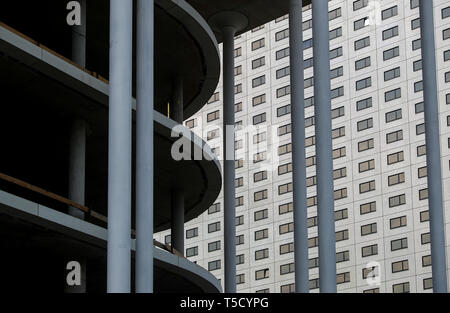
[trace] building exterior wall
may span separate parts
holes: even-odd
[[[330,0],[330,33],[339,35],[330,41],[330,51],[343,51],[331,60],[331,70],[338,75],[331,82],[331,87],[336,96],[332,99],[334,140],[332,149],[341,149],[335,151],[334,169],[340,178],[335,180],[335,210],[341,219],[336,221],[337,251],[344,260],[337,264],[338,292],[362,292],[366,291],[393,292],[430,292],[431,267],[426,262],[429,255],[426,188],[426,156],[420,153],[425,143],[423,123],[420,59],[420,30],[418,26],[419,10],[416,0],[378,1],[354,1]],[[237,141],[242,140],[243,147],[237,150],[237,158],[245,158],[243,166],[236,169],[236,179],[242,178],[243,186],[236,188],[236,196],[243,204],[236,207],[236,215],[243,223],[237,226],[237,236],[243,236],[243,244],[237,245],[237,255],[245,261],[237,266],[238,282],[238,292],[293,292],[294,274],[294,253],[281,254],[280,246],[293,242],[293,232],[281,233],[293,220],[292,211],[281,215],[280,206],[292,203],[292,192],[279,193],[291,180],[291,173],[280,175],[278,166],[290,164],[291,154],[278,155],[279,147],[290,144],[290,133],[278,136],[278,127],[290,125],[290,114],[280,116],[279,109],[291,104],[289,94],[282,96],[284,88],[290,85],[289,75],[277,78],[277,72],[289,65],[289,57],[276,59],[289,44],[289,37],[281,35],[288,27],[288,18],[281,18],[236,38],[236,74],[237,93],[236,102],[243,110],[236,112],[236,120],[245,129],[254,122],[254,117],[265,113],[268,137],[265,147],[272,165],[267,171],[267,179],[255,183],[254,175],[265,169],[253,161],[252,153],[245,154],[246,146],[254,148],[253,135],[237,134]],[[450,15],[450,6],[447,0],[435,0],[435,27],[441,139],[441,149],[448,264],[450,274]],[[189,259],[210,270],[218,279],[223,279],[223,193],[216,202],[221,210],[215,213],[208,212],[186,224],[186,231],[197,229],[194,237],[186,239],[186,249],[194,254]],[[185,124],[206,139],[210,131],[222,127],[222,86],[220,82],[215,98]],[[308,216],[312,225],[309,229],[311,266],[318,255],[318,248],[313,246],[317,231],[314,221],[317,211],[313,197],[317,195],[315,186],[309,186],[308,191],[309,202]],[[371,286],[363,276],[366,267],[379,266],[381,283]],[[308,24],[312,16],[311,8],[306,7],[303,14],[305,43],[312,37],[312,29]],[[310,269],[311,291],[318,292],[318,266]],[[208,141],[222,160],[222,140],[219,136]],[[355,51],[355,42],[368,36],[370,45]],[[355,22],[366,17],[370,18],[365,27],[355,30]],[[312,105],[305,109],[307,125],[315,113]],[[378,253],[366,257],[361,254],[375,244]],[[305,85],[313,75],[313,67],[305,68]],[[398,49],[398,56],[388,59],[383,58],[392,48]],[[157,240],[169,240],[170,230],[156,235]],[[312,183],[316,166],[308,166],[307,176]],[[265,103],[253,106],[253,99],[265,94]],[[253,87],[254,79],[264,75],[266,83]],[[307,159],[315,155],[315,146],[308,146],[306,152]],[[373,148],[362,151],[363,141],[373,141]],[[305,100],[313,96],[313,86],[305,88]],[[314,125],[306,128],[306,138],[314,137]],[[312,47],[304,51],[305,61],[313,56]],[[255,199],[263,190],[267,190],[267,198],[259,201]],[[264,65],[253,69],[253,63],[264,57]],[[364,99],[371,99],[372,107],[362,108]],[[208,122],[208,118],[218,110],[219,119]],[[265,45],[258,49],[252,49],[262,37]],[[390,28],[395,35],[391,38],[382,38]],[[403,154],[399,161],[391,165],[396,153]],[[217,246],[217,240],[221,243],[218,250],[209,252],[209,246]],[[390,247],[407,243],[406,247],[394,251]],[[356,69],[356,60],[360,66],[365,58],[367,67]],[[257,234],[267,235],[266,239],[254,240]],[[267,258],[256,260],[256,251]],[[220,223],[220,230],[213,231],[215,223]],[[255,213],[266,218],[255,221]],[[392,74],[394,78],[386,81],[384,77]],[[394,272],[393,268],[403,268],[403,271]],[[354,10],[361,3],[367,6]],[[218,259],[222,263],[215,269]],[[374,211],[365,214],[361,210]],[[273,128],[277,133],[270,135]],[[367,165],[369,170],[361,171]]]

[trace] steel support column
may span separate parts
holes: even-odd
[[[72,60],[76,63],[83,67],[87,66],[86,65],[86,26],[87,22],[86,9],[86,0],[80,0],[79,2],[81,6],[81,25],[73,26],[72,33]]]
[[[112,293],[130,293],[131,278],[131,184],[132,112],[132,52],[133,0],[110,0],[110,73],[109,96],[109,144],[108,185],[108,240],[107,263],[107,292]]]
[[[183,189],[177,188],[172,190],[171,199],[171,243],[173,248],[184,255],[184,193]],[[184,118],[184,101],[183,96],[184,92],[182,79],[178,79],[175,81],[175,85],[172,115],[173,116],[173,120],[182,125]]]
[[[294,208],[294,245],[295,267],[295,289],[297,293],[309,293],[309,269],[308,246],[307,205],[307,200],[305,146],[305,124],[304,101],[304,74],[302,20],[302,0],[290,0],[289,24],[290,36],[290,68],[291,90],[291,115],[292,137],[293,202]]]
[[[154,102],[154,0],[137,0],[137,98],[136,121],[136,232],[136,293],[153,293],[154,289],[153,282],[154,278],[153,267],[153,250],[154,180],[154,120],[153,116]]]
[[[422,63],[424,104],[426,148],[427,171],[428,195],[431,245],[432,269],[433,291],[439,293],[447,293],[447,278],[446,255],[445,232],[443,212],[442,180],[441,171],[440,138],[439,124],[438,93],[437,89],[435,48],[433,2],[432,0],[419,0],[421,35]]]
[[[330,83],[329,27],[328,6],[328,0],[313,0],[312,5],[314,68],[314,83],[316,150],[317,198],[319,249],[319,277],[320,291],[324,293],[335,293],[337,289],[336,284],[336,260],[335,237],[334,202],[333,164],[332,153],[332,135]]]
[[[234,89],[235,85],[234,69],[235,65],[234,56],[234,38],[237,32],[246,27],[248,22],[247,18],[240,13],[230,11],[219,13],[211,18],[210,22],[216,30],[222,34],[223,38],[223,119],[224,169],[224,229],[225,263],[225,293],[236,293],[236,229],[235,186],[235,93]]]

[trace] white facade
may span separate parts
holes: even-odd
[[[332,101],[334,140],[335,197],[336,223],[338,260],[344,260],[337,264],[338,292],[360,292],[372,290],[382,292],[430,292],[431,267],[427,263],[431,245],[427,241],[428,232],[425,165],[423,122],[420,59],[420,44],[419,9],[415,0],[380,1],[354,1],[332,0],[329,2],[331,35],[337,35],[330,42],[330,49],[336,57],[331,60],[333,97]],[[281,174],[278,167],[290,164],[291,153],[278,156],[279,147],[290,144],[289,126],[279,130],[282,136],[268,134],[266,152],[278,159],[264,180],[255,182],[255,174],[264,170],[254,163],[252,153],[247,154],[243,166],[236,169],[236,178],[240,186],[236,190],[237,202],[236,214],[240,222],[236,230],[238,236],[243,236],[244,243],[237,246],[237,256],[244,263],[237,265],[238,292],[293,292],[294,275],[293,252],[280,254],[293,240],[292,212],[281,214],[293,198],[288,185],[292,179],[290,173]],[[290,83],[289,76],[280,77],[289,63],[288,54],[281,58],[289,43],[287,34],[288,18],[281,18],[236,38],[236,83],[237,87],[236,102],[243,110],[236,112],[236,122],[241,123],[244,129],[261,119],[276,129],[290,124],[290,114],[281,115],[290,101],[290,94],[283,95]],[[445,0],[434,0],[441,140],[441,149],[447,247],[447,264],[450,276],[450,3]],[[186,231],[196,234],[193,238],[186,238],[186,248],[192,255],[189,259],[212,271],[219,279],[223,279],[223,194],[217,200],[221,210],[215,213],[207,213],[186,224]],[[216,97],[186,124],[206,140],[211,131],[222,127],[222,87],[219,83]],[[314,241],[317,236],[314,176],[315,165],[307,167],[309,207],[310,267],[311,292],[318,292],[318,268],[314,264],[319,253]],[[372,263],[380,269],[380,284],[370,285],[363,276]],[[306,8],[303,15],[305,44],[312,37],[311,8]],[[306,128],[308,162],[312,160],[316,149],[310,144],[314,131],[314,124]],[[218,138],[210,138],[208,142],[220,156],[222,152],[220,132]],[[254,143],[251,133],[248,140],[243,140],[238,156]],[[312,105],[305,110],[308,126],[315,112]],[[305,89],[306,104],[313,98],[313,86]],[[305,68],[305,85],[313,75],[313,67]],[[156,235],[156,239],[164,242],[170,230]],[[306,48],[305,61],[313,56],[312,48]],[[219,118],[213,121],[211,113],[219,111]],[[258,100],[265,94],[265,102],[255,106]],[[254,49],[264,37],[264,47]],[[237,135],[238,147],[245,136]],[[215,223],[220,223],[220,230],[214,231]],[[364,42],[369,45],[355,51],[355,46],[364,46]],[[254,68],[263,59],[264,65]],[[268,237],[255,241],[257,236]],[[365,27],[355,30],[359,24]]]

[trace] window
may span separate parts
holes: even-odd
[[[416,19],[411,20],[411,30],[414,30],[420,28],[420,18],[416,18]]]
[[[214,241],[216,242],[212,242],[208,244],[208,252],[212,252],[217,251],[221,249],[221,242],[219,241]]]
[[[186,257],[190,257],[197,256],[198,254],[198,246],[194,247],[186,249]]]
[[[425,255],[427,256],[422,256],[422,266],[424,267],[428,267],[432,265],[432,262],[431,255]]]
[[[304,80],[304,87],[305,89],[313,86],[314,84],[314,79],[315,78],[311,77]]]
[[[377,223],[374,223],[370,224],[361,226],[361,236],[364,236],[372,234],[377,233]]]
[[[412,49],[413,51],[417,50],[421,48],[421,39],[419,38],[420,39],[413,40],[412,43]]]
[[[313,67],[313,58],[311,57],[312,58],[305,59],[304,62],[304,69],[310,68]]]
[[[280,288],[280,292],[283,293],[294,293],[295,291],[295,285],[293,282],[292,284],[284,285],[283,284]]]
[[[414,92],[417,92],[415,93],[422,91],[423,89],[423,81],[419,81],[415,83],[414,84]]]
[[[292,223],[288,223],[279,226],[279,234],[281,235],[295,231],[294,230],[294,224]]]
[[[404,205],[406,202],[406,198],[405,194],[401,194],[403,195],[394,196],[389,198],[389,206],[390,208],[395,207],[402,205]]]
[[[262,250],[255,251],[255,259],[256,261],[264,259],[269,258],[269,250],[267,247],[266,249],[262,249]]]
[[[309,238],[308,241],[308,248],[311,248],[318,247],[318,242],[319,244],[318,237],[312,237],[314,238]]]
[[[367,88],[371,86],[371,77],[369,77],[356,81],[356,89],[357,91],[360,90]]]
[[[418,146],[417,149],[417,154],[418,158],[420,156],[422,156],[426,155],[426,145],[421,145],[423,146]]]
[[[401,173],[388,176],[388,186],[391,186],[406,182],[405,181],[405,175],[403,172]]]
[[[397,26],[390,28],[383,31],[382,34],[383,40],[386,40],[392,38],[396,36],[398,36],[398,26]]]
[[[253,117],[253,125],[256,125],[266,122],[266,113],[262,113],[262,114],[257,115]]]
[[[337,68],[331,70],[330,77],[330,79],[333,79],[338,77],[343,76],[343,67],[341,66]]]
[[[395,229],[406,226],[407,224],[407,218],[406,216],[403,216],[399,217],[390,219],[390,229]]]
[[[312,28],[312,19],[311,19],[304,21],[302,24],[302,30],[305,31]]]
[[[379,245],[375,244],[373,245],[362,247],[362,257],[366,257],[376,255],[378,254],[378,246]]]
[[[221,268],[221,260],[218,260],[210,262],[208,264],[208,270],[211,271],[217,270]]]
[[[337,274],[336,281],[337,285],[350,282],[350,272],[345,272],[347,273],[343,273]]]
[[[367,6],[369,2],[369,0],[358,0],[353,2],[353,11],[356,11],[362,8]]]
[[[387,157],[387,164],[390,165],[404,161],[404,152],[402,151],[398,152],[392,154],[389,154]]]
[[[374,147],[374,139],[372,138],[367,140],[359,142],[358,145],[358,152],[362,152],[367,150],[375,148]]]
[[[410,7],[411,9],[415,9],[415,8],[419,7],[419,0],[410,0]]]
[[[268,238],[268,229],[262,229],[264,230],[255,231],[255,241],[256,241]]]
[[[444,50],[444,62],[449,61],[450,59],[450,50],[446,50],[445,52]]]
[[[385,102],[387,102],[392,101],[401,97],[401,88],[398,88],[393,90],[385,92]]]
[[[330,60],[337,58],[343,55],[343,48],[341,47],[337,47],[339,48],[332,49],[330,52]]]
[[[366,130],[372,128],[373,126],[373,118],[368,118],[370,119],[363,120],[358,122],[357,125],[357,130],[360,131]]]
[[[244,284],[245,282],[245,274],[238,274],[240,275],[236,275],[236,285]]]
[[[280,255],[282,255],[294,252],[294,247],[293,243],[289,243],[289,244],[280,245]]]
[[[268,209],[263,209],[265,210],[261,210],[254,213],[254,221],[257,222],[255,221],[260,221],[268,218]]]
[[[330,21],[337,18],[341,16],[341,9],[340,7],[338,8],[333,10],[329,12],[329,19]]]
[[[428,189],[427,188],[419,190],[419,200],[423,200],[428,199]]]
[[[242,74],[242,65],[238,65],[240,66],[236,66],[234,70],[234,75],[237,76]]]
[[[234,89],[235,94],[236,94],[242,93],[242,84],[239,84],[235,86]]]
[[[242,102],[238,102],[240,103],[236,103],[235,106],[235,113],[241,112],[243,108]]]
[[[291,201],[290,203],[286,203],[286,204],[279,205],[279,214],[281,215],[292,212],[293,210],[293,204]]]
[[[198,237],[198,228],[192,228],[194,229],[190,229],[186,231],[186,238],[189,239],[196,237]]]
[[[370,36],[368,36],[361,39],[355,41],[354,44],[354,50],[356,51],[364,48],[370,46]]]
[[[342,126],[342,127],[335,129],[332,130],[332,139],[336,139],[342,137],[346,136],[345,135],[345,126]]]
[[[252,61],[252,69],[255,69],[261,67],[265,65],[265,58],[264,56],[259,58],[258,58]]]
[[[369,171],[374,169],[375,167],[375,161],[374,159],[359,163],[359,172],[361,173]]]
[[[393,6],[393,7],[386,9],[382,11],[382,20],[384,20],[397,15],[398,13],[398,8],[397,6]]]
[[[276,71],[276,79],[279,79],[287,76],[290,75],[290,66],[286,66],[286,67],[280,69]]]
[[[343,157],[347,156],[346,155],[346,147],[341,147],[343,148],[338,148],[334,150],[333,150],[332,154],[333,158],[333,160]]]
[[[371,202],[363,204],[360,205],[360,213],[361,215],[370,214],[368,213],[376,212],[376,202],[374,201],[372,202]]]
[[[309,289],[311,290],[318,289],[319,287],[319,279],[317,278],[315,279],[313,279],[309,281]]]
[[[208,100],[208,104],[210,104],[216,102],[220,100],[220,96],[219,92],[217,92]]]
[[[375,180],[359,184],[359,193],[361,194],[369,192],[375,190]]]
[[[356,105],[357,111],[359,111],[372,107],[372,97],[357,101]]]
[[[363,291],[363,293],[368,294],[379,294],[380,292],[380,288],[374,288],[370,289],[367,289]]]
[[[389,144],[398,141],[403,140],[403,131],[401,130],[397,131],[391,133],[388,133],[386,136],[386,140],[387,144]]]
[[[281,107],[277,109],[277,117],[285,116],[286,115],[291,113],[291,105],[288,105]]]
[[[280,275],[284,275],[292,273],[295,271],[295,267],[294,263],[290,263],[288,264],[280,265]]]
[[[385,61],[396,57],[399,56],[399,46],[393,48],[391,48],[383,52],[383,60]]]
[[[289,37],[289,29],[285,29],[281,31],[280,31],[275,34],[275,41],[279,41]]]
[[[426,222],[430,221],[429,220],[429,210],[424,211],[420,212],[420,221],[421,223]]]
[[[234,52],[234,57],[236,58],[242,55],[242,49],[243,48],[239,47],[235,49]]]
[[[278,175],[280,176],[285,174],[293,172],[292,171],[292,163],[287,163],[289,164],[285,164],[278,167]]]
[[[278,152],[279,156],[287,154],[291,152],[292,150],[292,144],[285,144],[287,145],[283,145],[279,147]]]
[[[427,278],[423,279],[423,289],[425,290],[432,289],[433,287],[433,285],[432,278]]]
[[[244,243],[244,235],[239,235],[237,236],[236,237],[236,246],[241,245],[245,244]]]
[[[339,180],[337,179],[343,178],[347,176],[347,171],[346,167],[338,169],[337,169],[333,171],[333,176],[334,180]]]
[[[215,203],[217,204],[213,204],[208,210],[208,214],[212,214],[220,212],[221,208],[221,203]]]
[[[265,190],[259,191],[254,193],[254,201],[256,202],[261,201],[267,199],[268,195],[268,191],[266,188]]]
[[[385,117],[386,123],[389,123],[402,118],[402,109],[397,109],[399,110],[392,111],[385,114]]]
[[[313,97],[306,98],[305,101],[305,108],[310,107],[314,105],[314,97],[312,96]]]
[[[425,124],[423,123],[416,125],[416,135],[420,135],[425,133]]]
[[[410,291],[410,284],[409,282],[405,282],[405,283],[394,284],[392,287],[393,289],[393,293],[409,293]]]
[[[253,143],[256,144],[258,144],[267,140],[267,132],[262,132],[264,133],[261,133],[254,135],[253,139]]]
[[[244,217],[243,215],[241,216],[236,217],[236,226],[240,226],[244,224]]]
[[[260,86],[264,84],[265,84],[265,75],[263,75],[258,77],[257,77],[252,80],[252,87],[255,88]]]
[[[289,183],[281,185],[278,188],[278,194],[281,195],[283,195],[292,192],[293,188],[293,184],[292,183]]]
[[[427,233],[421,234],[421,244],[424,245],[430,243],[430,234],[429,232]]]
[[[279,60],[289,56],[290,55],[290,51],[288,46],[287,48],[282,49],[277,51],[276,54],[276,60]]]
[[[341,36],[342,36],[342,27],[337,27],[339,28],[334,29],[329,32],[329,40],[332,40]]]
[[[341,263],[347,261],[349,261],[349,257],[350,255],[348,249],[347,251],[343,251],[343,252],[336,253],[336,263]]]
[[[391,243],[391,251],[395,251],[403,249],[405,249],[408,247],[408,243],[407,238],[400,238],[402,239],[392,240]]]
[[[371,60],[370,56],[369,56],[362,59],[355,61],[355,68],[356,70],[360,70],[364,68],[369,67],[371,64]]]
[[[450,37],[450,28],[443,30],[443,40],[449,39]]]
[[[255,280],[260,280],[264,279],[269,278],[269,269],[262,269],[264,270],[259,270],[255,272]]]
[[[387,81],[400,77],[400,67],[397,67],[395,68],[384,72],[384,81]]]
[[[211,122],[219,119],[220,117],[220,112],[219,110],[208,114],[207,117],[207,122]]]
[[[253,162],[256,163],[261,162],[265,160],[266,160],[267,156],[267,153],[265,152],[262,152],[254,154],[254,157]]]
[[[348,230],[342,230],[344,231],[339,231],[335,233],[335,238],[336,242],[347,240],[349,239],[349,234]]]
[[[291,90],[290,91],[290,86],[291,85],[287,86],[277,89],[277,98],[279,98],[290,94]]]
[[[354,22],[354,31],[356,31],[363,28],[368,25],[369,25],[369,19],[368,17],[364,17],[355,21]]]
[[[252,45],[252,51],[254,51],[261,48],[265,46],[265,38],[260,38],[262,39],[257,40],[253,42],[252,41],[251,47]]]
[[[450,15],[450,5],[449,7],[443,8],[441,11],[442,19],[448,18]]]
[[[266,94],[262,94],[262,95],[257,96],[252,99],[252,103],[253,107],[257,106],[266,102]]]
[[[220,222],[214,222],[216,223],[212,223],[208,225],[208,233],[212,233],[215,232],[220,231]]]
[[[260,171],[262,172],[258,172],[254,174],[254,182],[259,182],[267,179],[267,171]]]
[[[334,99],[344,95],[344,87],[342,86],[336,88],[331,90],[331,99]]]
[[[256,293],[270,293],[270,289],[269,288],[265,288],[267,289],[257,290]]]

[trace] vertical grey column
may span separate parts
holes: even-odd
[[[153,115],[154,105],[154,39],[154,0],[137,0],[137,98],[136,121],[136,232],[136,293],[153,293],[153,241],[154,187],[153,183],[154,177],[154,123]]]
[[[172,190],[171,199],[171,243],[173,248],[184,255],[184,193],[183,189],[177,188]],[[177,123],[182,124],[184,119],[183,108],[184,110],[183,93],[184,95],[183,83],[183,79],[177,79],[175,83],[175,88],[173,105],[172,114],[173,118]]]
[[[290,34],[290,68],[291,90],[291,114],[292,136],[293,197],[294,213],[294,245],[295,267],[295,289],[297,293],[309,293],[309,269],[308,246],[307,205],[306,171],[305,148],[305,125],[304,102],[304,74],[302,20],[302,0],[290,0],[289,26]]]
[[[75,119],[72,124],[70,137],[69,160],[69,199],[84,206],[85,203],[85,162],[86,140],[86,125],[85,120]],[[69,207],[69,214],[84,220],[84,212],[83,212],[77,208]]]
[[[439,111],[438,109],[435,48],[433,2],[432,0],[421,0],[419,5],[420,11],[421,38],[424,102],[427,170],[428,196],[430,223],[433,291],[439,293],[447,293],[446,245],[445,242],[445,232],[443,212],[442,182],[441,171],[440,141],[439,120]]]
[[[334,193],[332,147],[332,124],[331,120],[330,71],[329,36],[328,0],[313,0],[312,5],[313,35],[314,79],[314,83],[316,150],[316,161],[318,212],[319,260],[319,277],[320,291],[324,293],[335,293],[337,289],[336,284],[336,260],[335,237],[334,206]]]
[[[72,32],[72,60],[76,63],[83,67],[87,66],[86,65],[86,21],[87,23],[86,14],[86,0],[79,1],[81,8],[81,25],[77,25],[73,27]]]
[[[108,240],[107,263],[107,292],[112,293],[130,293],[131,278],[131,152],[132,126],[131,122],[132,98],[132,38],[133,0],[110,0],[110,74],[109,97],[109,147],[108,182]]]
[[[223,106],[224,114],[223,122],[224,144],[224,224],[225,258],[225,293],[236,293],[236,229],[235,186],[235,134],[234,130],[235,120],[235,113],[234,108],[235,98],[234,87],[235,83],[234,72],[234,44],[235,28],[230,26],[222,27],[223,43],[223,82],[224,102]]]

